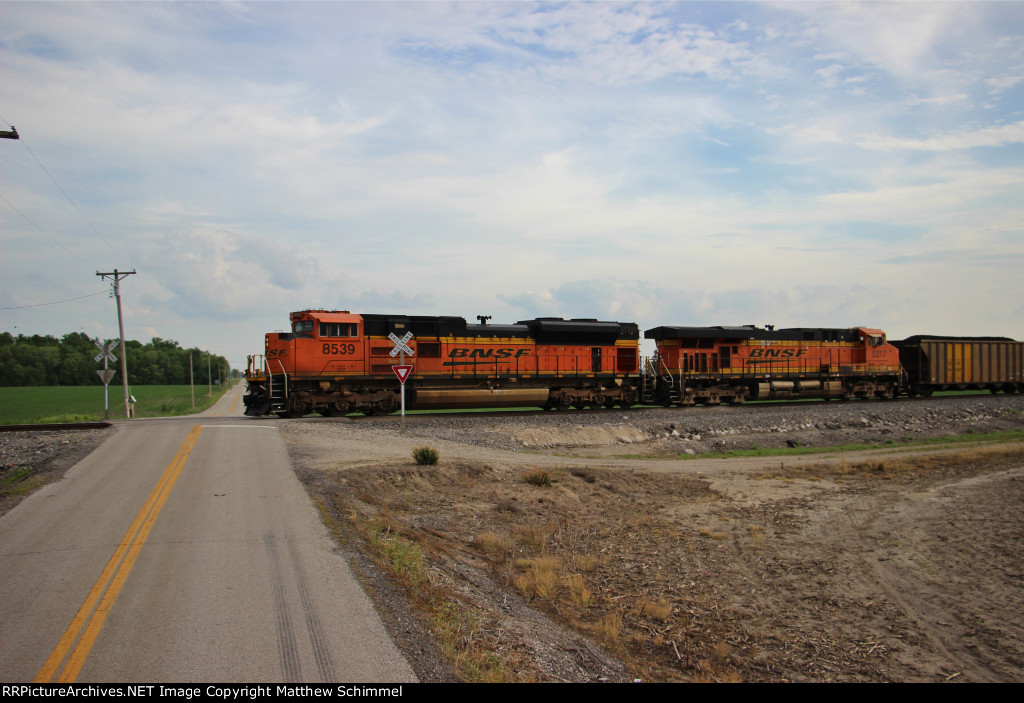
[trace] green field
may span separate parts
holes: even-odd
[[[39,387],[0,387],[0,424],[30,424],[100,420],[104,417],[104,390],[102,386],[43,386]],[[135,417],[152,417],[184,415],[205,410],[220,398],[229,386],[214,387],[212,396],[208,395],[208,387],[204,385],[195,387],[195,406],[193,410],[190,386],[132,386],[131,393],[136,398]],[[110,419],[125,419],[122,387],[111,385],[109,394]]]

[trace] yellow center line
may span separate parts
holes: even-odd
[[[53,679],[72,646],[74,650],[59,677],[59,682],[72,682],[76,679],[113,603],[116,599],[154,523],[169,495],[202,430],[201,426],[195,425],[175,457],[165,471],[126,533],[78,612],[35,679],[34,683],[48,683]],[[98,600],[100,605],[94,609]]]
[[[233,414],[239,400],[240,394],[236,394],[234,398],[230,407],[226,414],[229,415]],[[222,416],[222,413],[208,414],[207,417],[218,417]]]

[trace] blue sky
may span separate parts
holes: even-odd
[[[642,329],[664,324],[774,324],[778,326],[876,326],[899,338],[916,333],[1024,336],[1024,3],[359,3],[80,3],[0,2],[0,120],[17,127],[23,141],[0,141],[0,330],[116,337],[114,303],[101,293],[97,270],[137,269],[123,284],[129,338],[165,337],[225,354],[236,367],[261,349],[264,331],[286,328],[288,311],[313,307],[380,313],[491,315],[496,323],[549,315],[637,321]]]

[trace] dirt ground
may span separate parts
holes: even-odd
[[[708,459],[684,448],[673,433],[679,411],[665,410],[579,425],[557,424],[549,413],[505,424],[491,418],[411,419],[404,434],[395,418],[290,421],[281,426],[299,473],[334,524],[384,611],[391,614],[396,637],[427,680],[594,681],[1024,681],[1024,444],[1017,442],[907,450],[894,446],[830,454]],[[799,443],[794,436],[822,444],[849,440],[852,426],[867,434],[878,430],[857,416],[824,429],[793,426],[781,441],[777,430],[720,432],[742,445]],[[1024,427],[1024,413],[1015,411],[950,425],[942,412],[920,411],[934,419],[932,433],[958,434]],[[412,462],[411,450],[426,443],[441,453],[437,467]],[[453,668],[434,662],[433,641]],[[370,557],[385,565],[386,574],[368,565]],[[399,555],[386,545],[410,547]]]

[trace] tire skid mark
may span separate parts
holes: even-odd
[[[275,615],[279,656],[284,675],[286,681],[300,681],[301,670],[295,638],[291,623],[280,566],[280,562],[276,542],[276,537],[272,534],[264,534],[264,540],[265,550],[270,561],[273,602]]]
[[[302,607],[319,675],[321,681],[328,682],[337,680],[332,657],[326,633],[312,601],[294,544],[290,539],[286,543],[298,586]]]

